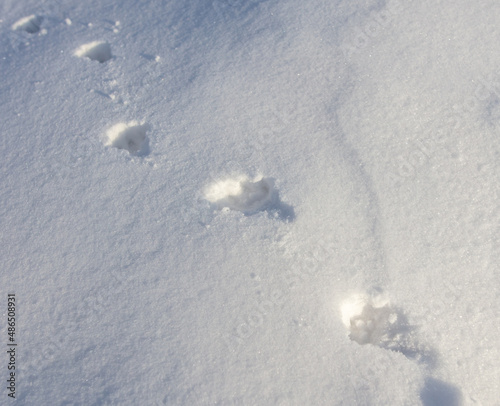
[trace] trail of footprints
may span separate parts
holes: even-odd
[[[127,151],[130,155],[143,156],[149,154],[149,140],[147,136],[149,126],[144,123],[140,123],[136,121],[117,123],[107,130],[104,135],[104,145]],[[81,45],[74,50],[73,54],[77,57],[85,59],[103,64],[111,60],[113,56],[110,43],[106,41],[92,41]],[[20,19],[11,26],[12,30],[17,31],[23,31],[29,34],[46,33],[46,30],[42,30],[43,17],[38,15],[33,14]],[[116,98],[111,96],[99,91],[94,92],[105,96],[112,100]],[[119,22],[115,22],[113,32],[118,32]],[[71,19],[67,18],[65,20],[66,25],[72,25]],[[157,57],[153,60],[158,62],[159,58]]]
[[[104,145],[127,151],[129,154],[137,156],[145,156],[150,152],[149,145],[149,141],[147,134],[149,127],[147,124],[134,121],[127,122],[121,122],[114,125],[106,131],[104,138]],[[94,41],[80,46],[74,51],[74,55],[81,58],[86,58],[103,64],[111,60],[113,57],[110,44],[105,41]],[[111,99],[112,97],[101,92],[95,91],[99,94],[103,94]]]
[[[435,358],[432,351],[419,344],[414,337],[414,332],[403,312],[390,304],[389,300],[381,294],[355,294],[343,304],[341,310],[343,323],[351,340],[361,345],[372,345],[389,350],[400,352],[409,358],[430,366]],[[238,211],[248,216],[265,210],[272,217],[291,222],[294,218],[293,208],[280,200],[274,179],[261,176],[251,179],[244,175],[215,181],[205,188],[204,197],[215,209],[222,211]],[[104,145],[124,150],[133,155],[142,156],[149,154],[148,125],[135,121],[116,123],[105,132]],[[113,58],[111,44],[105,41],[94,41],[80,45],[74,51],[75,56],[104,64]],[[12,25],[14,31],[24,31],[30,34],[40,33],[44,18],[37,15],[30,15],[19,20]],[[66,22],[69,26],[72,22],[66,18]],[[154,60],[159,61],[157,56]]]

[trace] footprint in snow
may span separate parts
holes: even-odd
[[[130,154],[140,156],[147,155],[149,152],[149,141],[147,135],[147,133],[149,126],[145,124],[141,124],[136,121],[132,121],[128,123],[119,123],[113,126],[106,132],[104,141],[105,145],[128,151]]]
[[[260,177],[252,180],[243,175],[238,177],[217,181],[209,185],[205,190],[205,198],[219,209],[227,208],[231,210],[239,211],[247,215],[251,215],[261,211],[268,211],[276,217],[285,220],[293,220],[294,216],[294,212],[292,207],[280,201],[278,191],[275,187],[273,179]]]
[[[410,325],[407,318],[401,310],[391,305],[388,299],[380,294],[371,295],[365,294],[358,294],[353,296],[343,304],[341,309],[343,322],[349,332],[350,339],[361,345],[371,344],[389,350],[400,352],[410,359],[415,360],[432,368],[436,361],[434,352],[419,343],[415,337],[415,328]]]
[[[13,24],[12,29],[15,30],[19,30],[24,31],[31,34],[34,34],[40,31],[43,18],[40,16],[34,15],[30,15],[19,20]]]
[[[81,45],[75,50],[74,54],[80,58],[86,57],[94,61],[102,63],[106,62],[112,58],[111,47],[109,43],[102,41],[96,41]]]
[[[403,312],[399,309],[391,305],[388,299],[381,295],[358,294],[353,296],[342,305],[342,320],[350,334],[350,339],[361,345],[371,344],[386,349],[402,353],[409,359],[414,360],[424,365],[429,372],[436,367],[437,357],[433,350],[420,344],[415,337],[415,328],[411,326]],[[463,397],[461,391],[453,385],[428,375],[420,392],[420,397],[423,406],[436,406],[441,405],[458,406],[463,404]]]

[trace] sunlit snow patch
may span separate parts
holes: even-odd
[[[97,62],[104,63],[112,58],[111,47],[109,43],[101,41],[96,41],[82,45],[75,51],[75,55],[79,57],[87,57],[92,60],[99,61]]]
[[[105,145],[127,150],[130,154],[143,155],[148,152],[148,140],[146,135],[148,128],[148,126],[144,124],[140,124],[136,121],[132,121],[128,123],[119,123],[110,128],[106,133]]]
[[[42,17],[34,15],[30,15],[19,20],[13,24],[12,29],[15,30],[22,30],[32,34],[39,32],[41,25],[42,21]]]
[[[214,182],[205,190],[205,198],[210,202],[215,204],[220,208],[228,207],[230,209],[240,211],[248,214],[266,209],[273,198],[274,190],[274,181],[269,178],[258,178],[252,181],[245,176],[239,176],[241,177]]]

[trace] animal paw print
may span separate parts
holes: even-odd
[[[40,16],[35,15],[32,15],[22,18],[12,25],[12,29],[18,31],[24,31],[30,34],[34,34],[39,32],[41,28],[41,24],[44,19]]]
[[[415,337],[415,330],[408,322],[407,318],[401,310],[391,305],[389,299],[381,294],[358,294],[353,296],[343,304],[341,309],[343,322],[349,332],[350,339],[361,345],[371,344],[386,349],[399,352],[410,358],[432,367],[435,362],[435,356],[432,350],[418,343]]]
[[[106,133],[105,145],[128,151],[131,155],[146,155],[149,151],[149,142],[146,134],[149,127],[144,124],[140,124],[136,121],[132,121],[128,123],[119,123],[111,127]]]
[[[275,187],[274,180],[271,178],[258,177],[252,181],[246,176],[243,175],[238,177],[217,181],[208,186],[205,190],[205,198],[219,209],[225,208],[242,212],[247,215],[254,214],[261,211],[267,211],[271,213],[276,217],[285,220],[291,220],[294,216],[293,208],[285,204],[280,201],[278,191]]]
[[[94,61],[102,63],[106,62],[112,58],[111,47],[109,43],[102,41],[96,41],[81,45],[75,51],[75,55],[79,57],[86,57]]]

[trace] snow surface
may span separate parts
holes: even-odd
[[[0,3],[0,149],[1,293],[4,303],[0,335],[6,341],[6,295],[15,292],[18,302],[17,403],[27,405],[500,405],[500,379],[500,3],[496,0],[306,0],[81,1],[23,0]],[[3,356],[2,377],[7,380],[7,355]],[[11,404],[5,387],[0,404]]]

